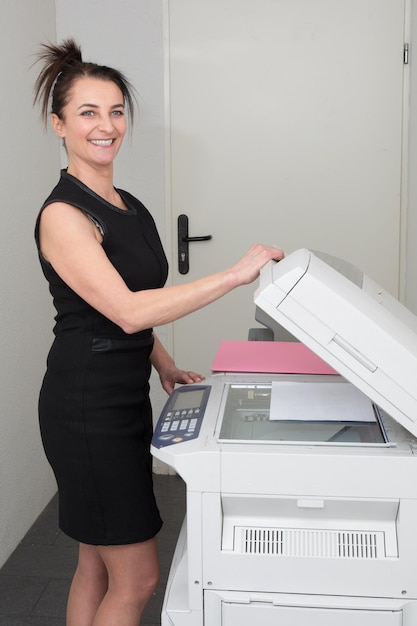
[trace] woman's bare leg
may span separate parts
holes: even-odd
[[[106,566],[98,552],[96,546],[87,545],[81,543],[79,547],[79,556],[78,565],[72,583],[69,595],[67,609],[67,626],[91,626],[98,609],[108,589],[108,578]]]
[[[96,626],[139,626],[142,613],[146,605],[156,588],[159,580],[159,561],[157,543],[157,538],[145,542],[127,545],[111,546],[97,546],[97,552],[106,566],[108,577],[108,589],[98,609],[92,624]]]

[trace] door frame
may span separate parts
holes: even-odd
[[[409,51],[408,56],[408,65],[404,64],[403,83],[403,101],[402,146],[401,189],[400,212],[399,273],[398,281],[399,287],[399,299],[403,304],[406,299],[406,281],[407,259],[407,226],[408,204],[409,162],[410,130],[410,111],[411,81],[410,77],[411,73],[411,56]],[[413,1],[417,6],[416,0],[405,0],[404,40],[411,49],[412,43],[412,7]]]

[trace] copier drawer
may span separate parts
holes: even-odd
[[[358,605],[346,606],[342,608],[317,606],[300,606],[285,604],[277,604],[276,599],[265,597],[261,601],[250,595],[230,594],[213,591],[205,592],[206,607],[205,618],[205,626],[252,626],[257,623],[266,626],[276,626],[280,624],[288,626],[404,626],[402,607],[389,607],[378,609],[376,605],[365,608]],[[307,602],[312,603],[311,597]]]
[[[336,626],[384,626],[402,626],[402,611],[389,612],[383,611],[342,610],[289,607],[280,607],[264,605],[241,605],[225,604],[222,608],[222,617],[221,626],[252,626],[257,623],[263,626],[275,626],[280,623],[286,626]]]

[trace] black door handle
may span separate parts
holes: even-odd
[[[178,271],[182,274],[187,274],[189,271],[189,242],[196,242],[207,241],[212,239],[211,235],[189,237],[189,223],[188,216],[182,213],[178,218]]]

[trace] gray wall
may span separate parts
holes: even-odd
[[[56,175],[58,144],[44,133],[37,114],[31,106],[34,71],[30,68],[33,62],[32,55],[40,40],[55,37],[55,4],[53,0],[2,0],[0,12],[0,70],[2,81],[2,96],[0,100],[1,136],[0,166],[1,188],[0,267],[0,505],[0,566],[6,559],[55,492],[55,482],[41,448],[37,416],[37,397],[45,365],[46,350],[50,342],[52,310],[48,297],[46,283],[40,273],[33,237],[35,216]]]

